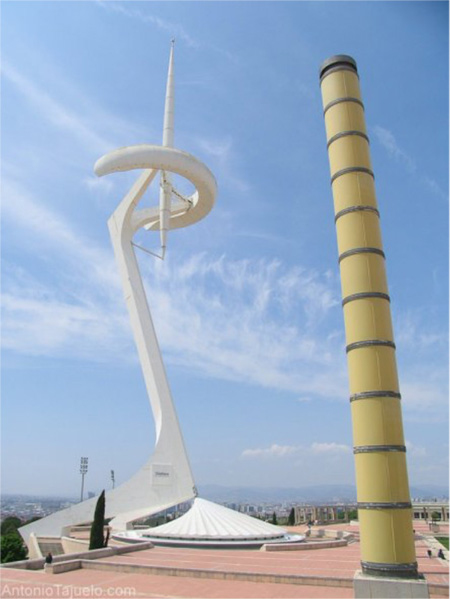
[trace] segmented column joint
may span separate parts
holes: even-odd
[[[349,136],[358,136],[363,138],[369,143],[370,143],[369,138],[364,132],[357,130],[349,130],[347,131],[343,131],[338,133],[332,137],[330,139],[327,143],[327,149],[329,148],[332,143],[341,138],[343,138]]]
[[[357,502],[357,509],[374,509],[378,510],[391,509],[411,509],[413,505],[409,502]]]
[[[395,349],[396,347],[394,342],[389,340],[373,339],[375,340],[364,340],[352,343],[346,346],[346,352],[348,353],[353,350],[363,348],[375,346],[380,346],[389,347]]]
[[[364,173],[370,175],[374,180],[374,174],[372,170],[366,167],[350,167],[339,170],[331,177],[331,184],[339,177],[343,175],[351,173],[358,172]]]
[[[367,399],[376,398],[386,398],[401,399],[401,393],[394,391],[381,390],[379,391],[368,391],[356,393],[350,396],[350,402]]]
[[[386,300],[390,303],[390,297],[388,294],[380,292],[361,292],[346,296],[342,301],[343,308],[347,303],[358,300],[363,299],[368,299],[372,298],[377,299],[382,299]]]
[[[407,448],[403,445],[368,445],[366,446],[355,446],[353,450],[354,454],[370,453],[385,452],[400,452],[405,453]]]
[[[328,110],[332,107],[340,103],[345,102],[352,102],[357,104],[361,106],[364,111],[364,106],[363,102],[359,99],[355,97],[347,96],[349,97],[341,97],[334,100],[328,103],[325,107],[323,111],[324,116]]]
[[[385,253],[380,248],[370,247],[361,247],[359,248],[353,248],[344,252],[339,255],[338,261],[339,263],[345,258],[358,254],[366,253],[370,253],[379,255],[385,259]]]
[[[336,223],[338,219],[347,214],[356,212],[365,211],[375,213],[380,218],[380,214],[377,208],[371,206],[361,205],[355,205],[357,206],[353,206],[343,209],[336,213],[335,217],[335,221]]]
[[[320,85],[326,77],[331,74],[340,71],[349,71],[356,75],[356,76],[359,80],[359,76],[355,69],[350,66],[344,64],[342,65],[338,65],[329,69],[330,70],[326,70],[320,78]]]

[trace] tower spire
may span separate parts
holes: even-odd
[[[162,144],[166,147],[173,147],[174,141],[174,73],[173,64],[175,39],[171,39],[171,44],[166,91],[163,130],[163,137]],[[160,191],[160,232],[161,254],[163,260],[165,255],[170,214],[172,189],[170,174],[161,170]]]
[[[163,133],[163,146],[173,147],[174,141],[174,68],[173,70],[174,47],[175,39],[171,39],[171,45],[166,90],[164,116]]]

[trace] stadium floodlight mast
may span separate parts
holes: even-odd
[[[88,470],[88,457],[81,457],[80,466],[80,473],[82,477],[81,488],[81,493],[80,502],[84,501],[83,500],[84,490],[84,478]]]

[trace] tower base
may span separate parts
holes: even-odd
[[[424,578],[412,579],[393,578],[372,576],[365,574],[361,571],[357,571],[353,580],[354,594],[355,599],[429,599],[428,584]]]

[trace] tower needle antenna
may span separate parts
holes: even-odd
[[[173,70],[174,38],[171,41],[171,46],[167,82],[165,103],[162,145],[166,147],[173,147],[174,143],[174,87]],[[169,173],[162,171],[160,183],[160,238],[162,258],[164,259],[165,255],[171,207],[172,186],[171,181],[171,177]]]

